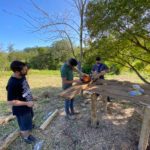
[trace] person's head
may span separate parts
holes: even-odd
[[[97,64],[101,62],[101,58],[100,57],[96,57],[96,62]]]
[[[16,74],[19,76],[23,76],[27,75],[28,71],[28,67],[27,64],[17,60],[16,60],[12,62],[10,66],[11,70]]]
[[[78,63],[76,59],[72,58],[71,57],[68,61],[68,63],[73,69],[76,65],[77,66]]]

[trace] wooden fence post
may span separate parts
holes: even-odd
[[[94,93],[91,95],[91,126],[96,127],[97,125],[97,120],[98,122],[97,117],[97,95],[98,94]]]
[[[146,149],[148,145],[150,130],[150,106],[147,106],[145,109],[143,121],[142,126],[140,137],[138,148],[138,150],[146,150]]]

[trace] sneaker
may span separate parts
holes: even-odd
[[[33,142],[37,142],[38,141],[37,138],[33,137],[35,136],[29,135],[28,139]]]
[[[28,144],[32,144],[33,140],[32,142],[31,140],[27,138],[23,138],[24,142]]]

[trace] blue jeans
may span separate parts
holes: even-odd
[[[74,99],[68,100],[67,98],[65,101],[65,109],[66,115],[68,115],[74,112]]]

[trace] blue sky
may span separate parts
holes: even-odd
[[[0,26],[0,45],[2,45],[3,49],[6,50],[8,45],[10,44],[14,44],[14,48],[18,50],[22,50],[26,47],[41,46],[47,46],[51,45],[52,41],[51,40],[47,41],[44,40],[47,39],[47,34],[41,33],[32,33],[33,29],[30,29],[31,26],[25,21],[22,18],[15,16],[18,15],[25,17],[24,10],[29,13],[29,14],[34,16],[39,15],[32,5],[30,0],[0,0],[0,21],[1,19]],[[66,12],[71,12],[75,13],[74,9],[69,2],[69,0],[34,0],[38,5],[46,10],[49,14],[54,14],[52,15],[58,14],[60,15],[65,13]],[[73,19],[77,20],[76,14]]]

